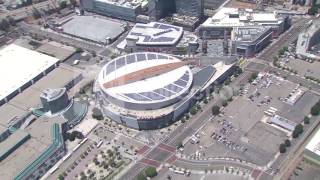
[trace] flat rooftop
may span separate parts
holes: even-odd
[[[5,104],[1,106],[0,107],[0,124],[4,126],[4,127],[8,127],[8,123],[13,119],[17,117],[23,116],[23,115],[27,113],[28,112],[18,107],[14,106],[10,104]]]
[[[320,130],[319,128],[316,134],[315,134],[308,144],[307,143],[306,149],[318,155],[319,157],[320,155]]]
[[[234,30],[234,39],[232,40],[241,41],[245,41],[252,42],[256,41],[259,37],[263,35],[266,31],[270,29],[270,27],[260,26],[255,26],[253,27],[239,27]]]
[[[59,59],[31,50],[18,46],[14,44],[11,44],[0,51],[0,100],[2,100],[25,84],[27,83],[59,61]]]
[[[311,44],[311,43],[315,43],[310,41],[310,39],[314,37],[317,37],[318,34],[320,34],[320,21],[314,21],[305,31],[299,34],[296,46],[296,54],[301,55],[301,56],[313,59],[320,60],[320,56],[318,56],[309,52],[309,48],[315,44]],[[318,43],[320,42],[319,40]]]
[[[121,23],[97,17],[98,16],[74,16],[68,21],[62,25],[63,31],[64,33],[79,37],[80,38],[86,39],[97,42],[101,43],[105,43],[107,38],[113,39],[117,38],[121,33],[125,31],[124,26],[125,28],[125,25]]]
[[[95,0],[102,3],[112,4],[114,5],[121,6],[131,8],[135,8],[147,2],[147,0]]]
[[[183,34],[183,28],[181,27],[176,26],[162,23],[155,22],[151,22],[147,24],[145,24],[137,23],[131,30],[127,37],[128,38],[137,40],[136,44],[139,45],[173,45],[177,43],[179,41]]]
[[[202,25],[202,26],[207,27],[236,27],[248,25],[276,25],[280,23],[282,19],[279,17],[277,13],[271,12],[261,12],[255,11],[252,9],[227,8],[226,8],[221,8],[217,13],[210,18],[207,19]]]
[[[65,121],[61,116],[58,116],[53,118],[48,118],[44,117],[36,120],[26,128],[24,130],[25,133],[29,133],[31,137],[29,140],[22,144],[19,148],[14,151],[4,160],[0,162],[0,170],[1,168],[0,175],[1,179],[14,179],[15,176],[29,165],[36,159],[37,159],[39,155],[45,151],[52,142],[52,131],[51,131],[53,123],[61,123]]]

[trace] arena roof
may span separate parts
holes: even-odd
[[[11,44],[0,51],[0,100],[2,100],[25,84],[27,83],[59,61],[59,59],[43,54],[18,46],[14,44]]]
[[[132,29],[127,37],[127,38],[131,39],[135,39],[137,40],[136,44],[139,45],[173,45],[177,43],[182,36],[183,34],[183,28],[181,27],[155,22],[151,22],[147,24],[145,24],[137,23]]]
[[[139,102],[146,103],[151,103],[165,101],[178,97],[183,94],[186,93],[191,86],[193,78],[192,73],[188,66],[182,64],[174,69],[169,69],[166,71],[162,71],[157,74],[153,74],[150,77],[148,73],[143,74],[144,76],[135,81],[127,83],[119,84],[115,86],[104,86],[105,84],[121,77],[151,68],[156,68],[175,63],[179,63],[182,62],[178,59],[168,55],[157,53],[135,53],[116,58],[105,66],[101,72],[98,79],[100,86],[105,93],[123,101],[139,103]]]

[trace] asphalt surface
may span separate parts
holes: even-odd
[[[18,24],[21,31],[26,33],[35,34],[44,38],[50,38],[55,41],[69,44],[75,47],[79,47],[86,50],[90,51],[94,51],[98,52],[102,50],[103,48],[103,47],[96,45],[92,43],[87,42],[75,39],[75,38],[68,37],[64,35],[58,33],[46,31],[39,28],[41,27],[37,26],[30,25],[24,22],[22,22]]]

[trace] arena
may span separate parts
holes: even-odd
[[[130,54],[116,58],[105,65],[98,76],[95,90],[99,97],[101,106],[106,116],[119,123],[135,129],[144,130],[161,128],[167,126],[176,121],[192,106],[196,100],[194,96],[200,93],[200,91],[212,78],[216,71],[213,65],[203,68],[194,74],[189,67],[190,61],[182,61],[175,57],[164,54],[147,52]]]

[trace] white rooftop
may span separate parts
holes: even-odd
[[[59,59],[50,56],[31,50],[24,48],[14,44],[11,44],[0,51],[0,100],[2,100],[25,84],[33,79],[51,66],[59,61]]]
[[[210,18],[209,18],[201,25],[204,27],[236,27],[248,25],[262,25],[266,24],[268,25],[277,24],[281,23],[281,20],[275,12],[256,12],[251,9],[228,8],[221,8],[217,13]]]
[[[317,133],[316,133],[308,144],[307,143],[306,149],[318,155],[319,157],[320,155],[320,129],[318,129]]]
[[[141,4],[146,2],[148,0],[96,0],[102,2],[102,3],[113,4],[119,6],[127,7],[131,8],[135,8],[141,5]]]
[[[180,60],[176,58],[164,54],[154,53],[135,53],[130,55],[143,54],[152,54],[159,55],[151,59],[138,60],[136,55],[136,61],[129,64],[127,63],[119,68],[118,67],[113,71],[109,73],[107,68],[115,61],[119,61],[119,59],[125,58],[128,60],[127,56],[122,56],[117,58],[105,65],[103,69],[100,73],[98,79],[101,88],[109,95],[121,100],[126,101],[133,101],[132,99],[128,99],[125,95],[126,94],[149,92],[159,89],[161,89],[168,85],[172,84],[176,81],[180,79],[186,73],[188,73],[188,78],[187,82],[183,85],[179,86],[182,90],[176,93],[169,97],[157,100],[149,101],[152,102],[157,102],[166,101],[180,96],[188,91],[192,84],[193,77],[192,73],[190,69],[187,65],[183,66],[165,73],[138,81],[114,87],[108,88],[103,87],[103,84],[107,83],[120,77],[137,71],[157,66],[176,62],[180,62]]]
[[[127,38],[133,39],[137,40],[136,44],[139,45],[173,45],[179,41],[183,34],[183,28],[181,27],[176,26],[157,22],[151,22],[147,24],[145,24],[137,23],[132,29],[128,35]]]

